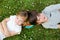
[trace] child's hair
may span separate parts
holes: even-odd
[[[26,11],[24,10],[19,12],[15,15],[19,15],[22,16],[27,17],[26,23],[28,20],[31,25],[36,25],[37,24],[36,20],[37,22],[37,18],[38,12],[36,10],[28,11]],[[23,22],[23,24],[24,24],[24,23]]]
[[[28,14],[26,10],[22,10],[20,11],[15,15],[25,16],[23,17],[28,17]]]
[[[31,10],[33,11],[28,11],[28,20],[30,24],[34,25],[38,24],[37,23],[36,24],[38,12],[35,10]]]

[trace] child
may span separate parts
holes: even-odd
[[[20,34],[21,30],[22,30],[21,26],[23,23],[24,22],[25,22],[28,16],[28,15],[27,11],[21,11],[19,12],[15,15],[10,16],[10,17],[3,20],[0,24],[0,40],[2,40],[7,37],[14,36],[12,35]]]
[[[42,24],[44,28],[50,28],[55,29],[60,28],[60,24],[59,26],[60,20],[60,4],[54,4],[56,5],[51,5],[45,8],[42,12],[43,13],[40,13],[37,17],[37,22],[38,24]]]
[[[35,18],[37,17],[36,21],[37,20],[38,21],[34,22],[32,20],[33,25],[35,23],[39,24],[43,24],[41,25],[45,28],[57,29],[60,28],[60,4],[54,4],[56,5],[51,5],[45,8],[42,12],[43,13],[39,13]],[[30,18],[33,19],[33,17]],[[29,26],[31,26],[30,24]],[[32,12],[32,14],[33,14],[33,13]],[[30,22],[29,21],[29,23],[30,23]]]

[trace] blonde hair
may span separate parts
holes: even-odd
[[[23,10],[21,11],[20,11],[15,15],[25,16],[23,17],[28,17],[28,15],[27,11]]]

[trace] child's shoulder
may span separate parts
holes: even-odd
[[[16,18],[16,15],[12,15],[11,14],[10,19],[12,19]]]
[[[16,15],[10,15],[10,17],[16,17]]]
[[[46,7],[45,8],[44,10],[50,11],[48,10],[56,9],[60,8],[60,4],[53,4],[51,5],[50,5]]]

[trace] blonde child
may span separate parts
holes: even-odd
[[[8,18],[6,18],[1,22],[0,23],[0,40],[2,40],[7,37],[14,36],[12,35],[20,34],[20,33],[22,29],[21,25],[25,22],[23,21],[27,21],[26,20],[28,16],[28,15],[27,11],[22,11],[18,12],[16,15],[12,15]]]

